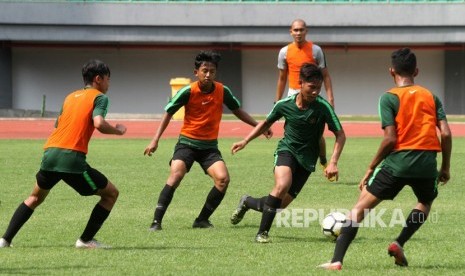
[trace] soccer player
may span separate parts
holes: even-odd
[[[349,246],[357,234],[359,223],[363,220],[366,213],[377,206],[381,201],[392,199],[407,185],[411,186],[417,199],[417,203],[408,216],[404,226],[399,235],[388,247],[388,254],[394,257],[396,266],[409,266],[403,250],[404,245],[422,225],[427,218],[434,200],[438,194],[437,186],[438,182],[446,183],[450,178],[450,163],[452,143],[452,137],[441,102],[434,94],[424,87],[415,84],[414,80],[418,73],[415,54],[408,48],[403,48],[393,52],[391,56],[391,67],[389,71],[394,80],[395,86],[382,95],[379,102],[379,112],[384,133],[384,137],[376,153],[359,185],[361,192],[357,202],[347,216],[347,223],[341,230],[331,262],[320,265],[320,268],[331,270],[342,270],[343,259]],[[438,152],[442,152],[442,162],[438,173],[436,156]],[[440,140],[437,135],[437,128],[440,132]]]
[[[258,124],[242,141],[234,143],[231,149],[233,154],[241,150],[251,141],[269,129],[273,123],[283,117],[285,118],[284,136],[279,142],[275,154],[275,165],[274,169],[275,185],[269,195],[261,198],[255,198],[248,196],[243,196],[238,207],[234,212],[231,218],[231,223],[236,224],[240,222],[247,210],[252,209],[262,212],[262,217],[259,229],[255,239],[259,243],[270,243],[269,232],[278,208],[286,208],[297,196],[305,184],[310,175],[315,169],[319,151],[319,141],[327,124],[330,131],[334,133],[336,139],[332,156],[325,172],[327,178],[338,178],[338,169],[337,164],[345,143],[345,134],[337,116],[329,103],[319,95],[323,80],[322,70],[316,65],[308,63],[302,65],[300,69],[300,84],[299,93],[281,100],[277,102],[264,121]]]
[[[325,89],[329,103],[334,107],[334,99],[331,78],[328,70],[326,66],[326,62],[324,53],[320,46],[306,40],[307,31],[307,26],[305,21],[301,19],[297,19],[292,22],[290,29],[290,34],[293,38],[293,42],[283,47],[280,51],[278,57],[278,66],[279,71],[275,101],[276,102],[282,98],[287,81],[288,83],[288,96],[290,96],[298,93],[300,89],[299,76],[300,67],[305,63],[312,63],[321,68],[323,75]],[[319,154],[321,167],[326,168],[327,165],[325,136],[322,136],[320,140],[320,150]]]
[[[30,218],[34,211],[45,199],[50,191],[61,179],[81,195],[86,196],[96,195],[100,197],[100,201],[95,206],[86,227],[80,238],[75,243],[76,248],[110,248],[94,239],[94,237],[109,215],[117,199],[119,192],[112,182],[100,172],[89,165],[86,161],[86,155],[88,151],[88,144],[95,128],[105,134],[123,135],[126,131],[126,126],[119,124],[113,126],[105,120],[108,104],[107,92],[110,84],[110,68],[100,60],[91,60],[82,67],[82,74],[85,87],[70,94],[65,98],[60,114],[55,124],[55,128],[44,146],[44,153],[40,169],[36,175],[36,182],[30,195],[16,210],[11,219],[8,228],[0,240],[0,247],[10,247],[12,240],[23,225]]]
[[[170,174],[159,196],[150,230],[156,231],[162,229],[162,220],[175,192],[183,178],[189,172],[195,160],[213,180],[214,184],[207,196],[206,201],[198,216],[193,223],[193,228],[209,228],[213,227],[209,219],[212,214],[224,198],[230,180],[229,173],[218,147],[218,133],[223,111],[223,104],[227,106],[237,118],[254,127],[258,124],[251,116],[240,107],[240,103],[233,95],[230,89],[221,83],[215,81],[219,62],[221,57],[218,53],[210,51],[202,51],[195,57],[194,73],[198,80],[180,89],[167,105],[159,127],[155,135],[144,151],[144,155],[150,155],[157,150],[160,138],[167,127],[173,115],[183,106],[185,107],[184,121],[178,141],[175,147],[173,156],[170,162]],[[267,138],[271,137],[272,133],[270,131],[266,133]]]

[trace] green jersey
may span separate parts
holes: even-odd
[[[285,151],[289,151],[296,159],[302,167],[311,172],[315,171],[315,167],[319,154],[319,142],[324,132],[327,123],[329,131],[336,132],[342,130],[340,122],[331,105],[326,100],[319,96],[311,103],[307,109],[303,110],[299,109],[295,103],[297,94],[278,101],[266,118],[267,123],[273,123],[283,117],[285,118],[284,129],[284,137],[279,141],[276,152]]]
[[[402,151],[393,151],[387,156],[381,165],[390,171],[394,176],[399,177],[426,178],[432,178],[437,177],[437,151],[411,150],[404,150]],[[383,130],[386,126],[395,126],[395,119],[398,112],[400,104],[399,99],[395,94],[389,93],[384,93],[381,97],[379,103],[379,113]],[[436,107],[437,121],[446,120],[446,116],[441,101],[434,95],[433,95]]]

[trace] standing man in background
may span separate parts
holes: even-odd
[[[300,89],[299,78],[300,67],[305,63],[312,63],[318,66],[323,71],[323,81],[329,103],[335,108],[331,79],[327,68],[324,54],[320,46],[306,40],[307,28],[306,22],[301,19],[296,19],[291,23],[290,33],[293,38],[293,42],[287,45],[280,50],[278,57],[278,65],[279,73],[275,101],[276,102],[282,98],[287,81],[288,83],[288,96],[289,96],[299,93]],[[326,151],[326,145],[324,136],[322,136],[319,143],[320,149],[319,157],[320,159],[320,164],[326,169],[327,164]]]

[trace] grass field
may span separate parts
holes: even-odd
[[[46,201],[38,208],[13,241],[14,248],[0,249],[0,274],[67,275],[71,274],[104,275],[312,275],[328,273],[317,270],[315,266],[330,259],[335,245],[322,235],[319,224],[315,221],[307,227],[272,227],[270,235],[274,241],[270,244],[255,244],[253,240],[259,225],[260,213],[249,212],[241,223],[235,226],[229,224],[229,218],[241,195],[246,193],[255,196],[268,194],[273,184],[272,167],[274,149],[278,140],[257,139],[236,155],[231,156],[229,149],[234,139],[222,139],[219,144],[231,175],[231,183],[225,199],[211,218],[215,229],[192,229],[191,225],[201,208],[212,185],[211,181],[196,164],[177,191],[164,219],[164,230],[156,233],[148,231],[158,195],[169,173],[168,163],[176,140],[172,139],[163,140],[157,153],[150,158],[143,156],[142,152],[149,141],[136,139],[96,139],[91,142],[88,162],[108,176],[120,189],[120,197],[113,211],[96,238],[114,247],[109,250],[76,250],[74,243],[83,230],[97,197],[81,197],[63,183],[53,189]],[[401,226],[361,228],[346,257],[343,272],[348,275],[379,275],[383,274],[414,275],[460,275],[465,271],[465,263],[462,253],[465,240],[462,231],[465,225],[462,181],[465,177],[465,138],[456,138],[454,142],[452,165],[452,179],[446,186],[440,187],[440,194],[433,207],[434,219],[428,221],[405,247],[410,266],[406,268],[396,267],[386,251],[387,246],[399,233]],[[323,209],[326,213],[335,208],[350,209],[358,196],[358,182],[378,146],[379,138],[349,138],[340,161],[340,181],[333,184],[324,179],[320,169],[313,174],[299,196],[289,208],[293,209]],[[19,203],[29,195],[41,159],[43,140],[0,140],[0,235],[5,230],[11,216]],[[413,195],[407,187],[395,200],[382,203],[377,209],[387,208],[386,219],[396,209],[401,209],[406,216],[416,201]],[[327,143],[330,150],[333,138],[328,138]]]

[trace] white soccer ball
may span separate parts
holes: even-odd
[[[346,217],[343,213],[339,212],[331,212],[325,217],[321,223],[322,231],[323,235],[324,235],[330,239],[330,240],[335,241],[340,234],[341,229],[343,225],[346,221]]]

